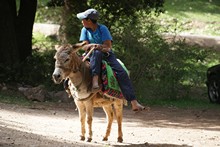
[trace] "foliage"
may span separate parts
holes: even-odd
[[[33,50],[33,55],[25,60],[25,62],[19,63],[12,68],[7,67],[4,71],[4,74],[1,75],[1,81],[8,82],[17,82],[22,83],[29,84],[34,86],[39,85],[43,83],[46,84],[48,80],[51,80],[51,74],[53,71],[53,61],[54,63],[52,56],[53,58],[54,51],[50,50],[51,51],[38,52],[35,50],[34,52]]]
[[[117,56],[119,58],[123,61],[130,71],[130,76],[136,88],[136,92],[141,101],[147,103],[151,100],[156,99],[165,98],[173,102],[174,101],[181,98],[200,97],[204,95],[205,91],[206,70],[210,66],[219,63],[219,53],[209,49],[206,49],[196,45],[187,45],[184,40],[177,40],[174,38],[169,43],[160,35],[165,32],[172,32],[173,34],[177,34],[185,29],[187,22],[181,21],[177,19],[167,19],[172,21],[168,23],[158,23],[158,19],[156,19],[157,13],[141,10],[140,9],[148,5],[141,6],[135,2],[132,1],[132,6],[138,6],[134,8],[127,6],[132,10],[126,12],[122,11],[124,7],[119,10],[119,6],[127,5],[125,1],[117,1],[117,4],[112,1],[111,5],[106,2],[105,4],[90,0],[85,6],[81,6],[78,10],[73,13],[74,9],[67,13],[63,11],[58,11],[52,15],[48,14],[48,18],[53,16],[52,20],[56,20],[55,16],[58,14],[63,13],[66,24],[67,25],[63,26],[69,37],[71,36],[69,43],[74,43],[78,40],[78,36],[72,34],[73,30],[74,30],[76,34],[79,33],[81,25],[76,18],[76,12],[84,11],[86,7],[94,7],[100,10],[101,14],[102,14],[100,22],[109,26],[114,40],[113,49]],[[16,81],[33,84],[33,85],[44,84],[51,89],[62,88],[62,85],[58,86],[54,84],[51,79],[51,75],[54,67],[54,59],[53,61],[54,51],[52,48],[57,41],[38,34],[34,36],[33,43],[35,49],[32,56],[27,59],[26,62],[18,65],[14,69],[6,68],[7,69],[4,74],[0,73],[0,79],[3,79],[7,81]],[[53,7],[48,9],[48,11],[42,12],[40,16],[45,13],[50,13],[50,9],[54,9]],[[37,19],[44,21],[43,17],[37,17]]]
[[[57,43],[56,39],[52,38],[46,37],[40,34],[35,34],[33,40],[33,46],[34,48],[32,52],[32,56],[29,56],[24,62],[15,64],[14,67],[6,66],[2,66],[0,63],[0,67],[4,73],[0,74],[0,82],[4,82],[11,83],[18,82],[22,84],[28,84],[33,86],[37,86],[42,84],[46,86],[49,90],[55,89],[59,89],[63,86],[57,86],[53,83],[52,79],[52,75],[54,68],[54,62],[55,60],[53,58],[55,53],[55,49],[53,49],[54,45]]]
[[[33,50],[38,50],[42,52],[42,51],[47,50],[52,50],[50,49],[54,50],[53,47],[60,42],[58,40],[57,38],[59,37],[55,36],[45,36],[45,35],[38,32],[33,32],[32,45]]]
[[[64,6],[65,3],[64,0],[50,0],[52,1],[48,1],[47,4],[48,7],[53,7],[60,6]]]
[[[0,102],[5,103],[13,104],[17,104],[21,105],[28,106],[32,103],[26,99],[22,94],[21,96],[21,93],[14,91],[8,90],[10,91],[0,91]]]
[[[134,26],[127,26],[119,31],[115,31],[114,38],[115,36],[115,50],[119,58],[121,58],[125,63],[130,71],[131,78],[134,83],[138,95],[144,99],[145,97],[150,98],[169,98],[173,99],[185,97],[192,95],[191,91],[192,87],[204,87],[205,80],[206,76],[206,72],[209,58],[213,55],[213,51],[201,47],[196,45],[190,45],[186,44],[184,40],[175,40],[175,38],[169,43],[160,35],[156,33],[160,26],[156,25],[154,18],[155,17],[148,14],[140,12],[139,14],[140,18],[138,23]],[[179,28],[174,28],[175,31]],[[118,34],[115,32],[119,32]]]
[[[99,11],[101,15],[100,19],[102,23],[103,23],[109,27],[111,30],[111,27],[115,25],[116,22],[122,22],[128,20],[132,20],[132,24],[136,24],[136,20],[139,16],[140,15],[136,15],[136,12],[144,10],[146,13],[150,13],[151,11],[155,11],[157,14],[163,12],[163,8],[164,0],[156,0],[158,1],[152,0],[141,0],[137,1],[129,0],[123,0],[119,1],[115,0],[114,1],[110,0],[105,0],[105,2],[104,2],[101,0],[92,0],[88,1],[88,6],[93,7]]]
[[[54,64],[53,56],[55,52],[54,50],[47,50],[43,52],[44,53],[35,51],[33,52],[33,56],[28,58],[26,64],[25,62],[25,67],[21,70],[23,70],[23,78],[22,80],[32,84],[35,85],[40,85],[42,82],[45,83],[45,81],[51,80],[53,70],[54,66],[53,64]],[[35,81],[34,83],[30,83],[33,81]],[[27,71],[32,71],[30,72],[25,72]]]
[[[79,36],[82,25],[81,26],[80,20],[77,19],[76,14],[80,12],[84,11],[89,8],[94,8],[96,9],[101,13],[100,22],[103,23],[111,29],[111,27],[115,25],[115,23],[122,21],[124,19],[128,20],[132,20],[135,24],[135,20],[138,16],[135,15],[135,12],[141,10],[145,10],[148,14],[151,10],[155,10],[155,12],[161,12],[163,7],[164,0],[156,0],[158,1],[151,0],[131,1],[123,0],[119,1],[115,0],[105,0],[104,2],[100,0],[87,0],[82,1],[72,0],[66,0],[63,8],[62,15],[62,22],[61,31],[63,35],[62,38],[63,42],[66,42],[73,43],[78,41]],[[60,0],[54,0],[56,2]]]
[[[182,32],[193,34],[211,35],[218,36],[220,35],[220,18],[220,11],[219,7],[220,5],[220,1],[218,0],[199,0],[195,1],[189,0],[174,0],[176,1],[170,0],[166,0],[165,4],[164,2],[164,7],[165,13],[163,14],[159,17],[160,23],[169,27],[172,25],[172,21],[183,24],[184,28],[185,29],[180,32],[184,33]]]
[[[150,106],[155,106],[164,107],[175,108],[190,109],[194,108],[192,109],[213,109],[220,110],[220,108],[218,104],[213,104],[208,102],[210,101],[207,99],[195,98],[191,98],[185,97],[187,98],[177,99],[159,99],[161,98],[155,99],[147,99],[145,102]]]
[[[174,16],[180,16],[177,18],[183,17],[187,17],[193,19],[199,19],[193,16],[188,15],[191,13],[200,13],[200,16],[203,14],[204,16],[204,13],[207,14],[209,13],[213,15],[217,18],[217,15],[215,14],[219,14],[219,9],[220,1],[216,0],[199,0],[195,1],[187,0],[174,0],[176,1],[171,0],[167,0],[164,6],[165,8],[168,12],[169,13]],[[199,17],[200,20],[200,18],[205,19],[209,21],[209,18],[206,17]],[[187,12],[189,13],[187,14],[183,12]],[[176,13],[177,11],[178,9],[178,14]]]
[[[38,6],[38,10],[35,17],[35,23],[44,23],[55,24],[59,24],[63,23],[61,22],[62,18],[62,15],[60,15],[62,11],[62,7],[50,7],[52,6],[47,4],[51,1],[47,0],[45,0],[40,2],[39,2]]]

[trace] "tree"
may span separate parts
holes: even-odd
[[[36,10],[37,4],[37,0],[20,0],[18,13],[17,10],[16,0],[1,0],[0,5],[0,36],[1,34],[0,41],[0,54],[2,55],[0,59],[0,69],[4,71],[5,67],[11,67],[18,63],[25,61],[26,58],[31,55],[32,51],[32,32],[33,26]]]
[[[72,43],[78,41],[81,25],[80,21],[77,19],[76,14],[80,12],[84,11],[89,8],[94,8],[98,10],[101,14],[100,21],[111,29],[117,23],[123,23],[123,21],[131,20],[134,25],[137,17],[136,12],[142,10],[146,11],[146,13],[150,13],[153,9],[157,12],[161,12],[163,7],[164,1],[165,0],[140,0],[136,1],[132,0],[119,0],[121,1],[115,0],[80,0],[82,1],[74,0],[51,0],[50,6],[51,5],[55,6],[59,4],[64,5],[63,16],[63,25],[62,30],[65,35],[64,40],[70,43]]]
[[[64,34],[63,39],[63,41],[70,43],[73,43],[78,42],[79,38],[79,34],[81,25],[80,21],[77,19],[76,14],[86,9],[87,7],[86,2],[88,1],[86,0],[79,0],[81,1],[75,0],[64,0],[65,3],[64,4],[62,16],[63,20],[62,18],[63,25],[61,27],[62,34]]]
[[[32,50],[32,33],[34,21],[36,10],[37,4],[37,0],[20,0],[20,6],[17,17],[16,18],[16,34],[18,49],[19,49],[20,61],[24,61],[28,56],[31,56]]]
[[[137,23],[136,22],[137,15],[136,12],[143,10],[147,13],[149,13],[154,10],[157,12],[161,12],[163,8],[164,0],[140,0],[136,1],[132,0],[119,0],[121,1],[113,0],[104,0],[106,1],[98,0],[91,0],[89,5],[100,10],[101,14],[101,19],[105,25],[106,23],[106,25],[111,28],[115,23],[116,22],[127,20],[127,19],[132,20],[133,24]]]
[[[0,63],[2,64],[5,63],[9,65],[13,65],[12,64],[17,62],[18,60],[18,55],[19,53],[17,49],[16,38],[15,22],[16,10],[16,5],[15,1],[11,0],[2,0],[0,3],[0,29],[0,36],[1,34],[0,41],[0,54],[2,55],[0,59]],[[4,65],[0,65],[3,66],[4,68]]]

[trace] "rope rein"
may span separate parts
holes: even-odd
[[[83,77],[85,77],[86,69],[85,71],[85,66],[82,66],[82,65],[86,60],[95,48],[94,46],[91,50],[90,48],[90,50],[87,54],[82,60],[82,64],[81,62],[80,67],[79,69],[84,68],[83,69],[82,73],[83,71],[83,76],[82,79],[80,83],[80,85],[79,83],[76,87],[75,85],[76,89],[77,90],[78,90],[82,84],[84,80],[84,78]],[[80,71],[81,70],[79,70],[79,71]]]
[[[85,71],[85,66],[82,65],[90,55],[95,48],[94,46],[93,49],[92,47],[88,53],[87,53],[85,57],[83,57],[82,62],[80,65],[80,69],[83,68],[83,69],[82,73],[83,72],[82,81],[80,83],[80,85],[79,83],[76,87],[75,85],[77,91],[78,90],[79,90],[80,87],[84,81],[84,78],[83,77],[85,77],[86,69]],[[92,93],[87,97],[82,99],[74,97],[76,98],[73,98],[79,101],[86,101],[92,98],[96,93]]]

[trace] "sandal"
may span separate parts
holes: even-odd
[[[150,107],[140,107],[137,109],[133,109],[134,112],[149,111],[150,109]]]

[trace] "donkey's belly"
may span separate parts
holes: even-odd
[[[83,90],[79,91],[71,90],[71,94],[73,97],[74,98],[81,99],[79,100],[87,99],[89,97],[91,93],[87,93],[89,92]]]
[[[118,102],[119,101],[120,103],[121,100],[120,99],[108,98],[101,97],[97,95],[94,97],[93,98],[93,106],[96,107],[101,107],[105,105],[110,105],[114,103],[114,102]]]

